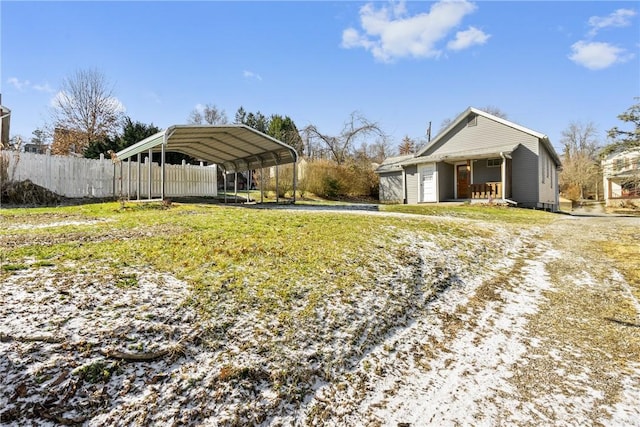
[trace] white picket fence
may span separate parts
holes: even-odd
[[[103,159],[97,160],[73,157],[10,151],[2,151],[2,155],[7,157],[9,162],[8,173],[9,179],[16,181],[28,180],[59,195],[71,198],[89,197],[102,198],[123,195],[132,198],[157,198],[161,196],[161,167],[156,163],[142,162],[138,168],[138,162],[122,162],[114,165],[111,160]],[[174,165],[165,166],[165,197],[192,196],[212,197],[217,195],[217,170],[216,166]],[[151,168],[151,193],[149,196],[149,168]]]

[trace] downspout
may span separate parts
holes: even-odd
[[[402,167],[401,165],[402,173],[402,190],[403,200],[403,204],[408,204],[407,196],[406,191],[406,170],[403,165]]]

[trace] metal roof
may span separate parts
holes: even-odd
[[[222,166],[227,172],[234,172],[250,170],[296,162],[298,157],[297,153],[294,148],[278,140],[245,125],[239,124],[231,125],[175,125],[168,128],[116,153],[118,159],[123,160],[138,154],[148,152],[161,152],[164,144],[164,152],[177,152],[188,155],[197,159]]]

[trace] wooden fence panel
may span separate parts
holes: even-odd
[[[90,197],[101,198],[122,195],[135,199],[139,191],[141,199],[161,197],[162,170],[159,164],[144,162],[140,165],[140,185],[138,189],[138,162],[124,162],[114,165],[111,160],[102,159],[98,160],[56,155],[4,151],[1,153],[9,159],[9,179],[16,181],[30,180],[34,183],[65,197]],[[181,165],[165,165],[165,195],[169,197],[190,196],[212,197],[217,195],[217,167],[201,166],[183,164]],[[151,196],[149,196],[149,167],[151,167]]]

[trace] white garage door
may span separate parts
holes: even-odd
[[[428,164],[424,164],[419,166],[420,186],[420,201],[425,202],[436,202],[437,198],[436,185],[437,178],[435,163],[430,163]]]

